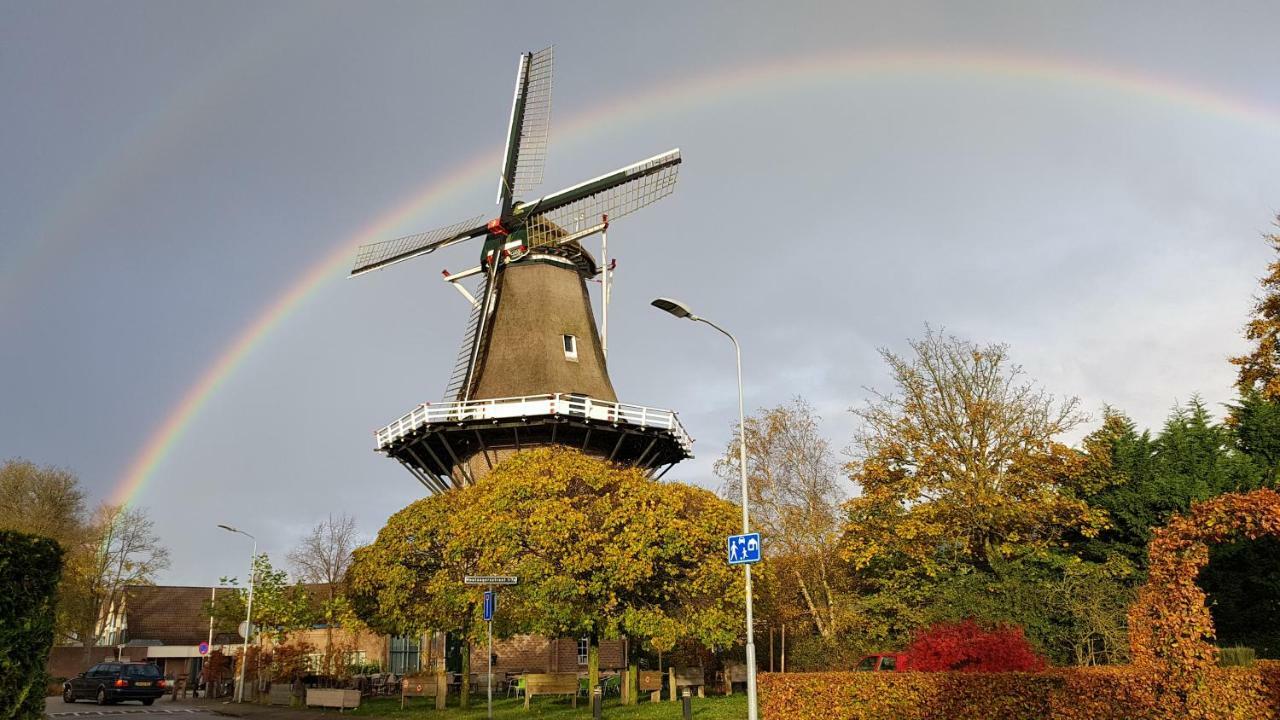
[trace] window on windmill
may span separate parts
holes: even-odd
[[[576,336],[567,334],[562,336],[564,353],[567,360],[578,360]]]

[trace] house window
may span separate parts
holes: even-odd
[[[562,336],[563,343],[563,347],[566,359],[575,361],[578,359],[576,337],[577,336],[566,334]]]
[[[391,637],[390,650],[390,672],[397,674],[415,673],[420,670],[420,638],[413,636]]]
[[[578,640],[577,653],[577,661],[579,665],[586,665],[588,662],[588,657],[590,641],[589,637],[583,637]]]

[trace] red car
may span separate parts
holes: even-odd
[[[855,667],[855,671],[863,671],[874,672],[878,671],[893,672],[902,672],[910,670],[909,656],[904,653],[883,653],[863,656]]]

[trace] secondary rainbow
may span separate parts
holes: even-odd
[[[781,59],[706,74],[671,84],[661,84],[641,93],[622,96],[559,124],[556,136],[566,143],[581,144],[608,130],[616,130],[653,119],[652,108],[666,108],[658,114],[688,113],[768,92],[774,93],[865,78],[922,77],[992,78],[1018,82],[1040,81],[1106,90],[1144,101],[1162,103],[1210,115],[1226,117],[1272,130],[1280,129],[1280,113],[1265,106],[1214,93],[1169,79],[1086,63],[1025,56],[958,52],[897,52],[841,53]],[[211,363],[150,434],[118,482],[108,501],[120,504],[131,502],[172,452],[210,397],[231,377],[249,354],[326,282],[344,276],[356,246],[420,227],[409,227],[448,200],[479,188],[498,173],[499,153],[495,150],[478,156],[443,174],[441,179],[421,187],[314,263],[255,317]]]

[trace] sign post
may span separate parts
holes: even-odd
[[[487,626],[488,651],[487,666],[487,711],[489,720],[493,719],[493,710],[492,706],[493,698],[493,620],[497,607],[497,592],[493,587],[503,585],[514,585],[518,583],[518,578],[514,576],[464,576],[464,584],[469,585],[487,586],[483,599],[483,616]]]
[[[487,633],[488,647],[487,654],[488,668],[487,691],[488,717],[492,720],[493,680],[493,619],[496,609],[496,591],[491,588],[484,592],[484,600],[483,604],[484,618],[487,624]]]

